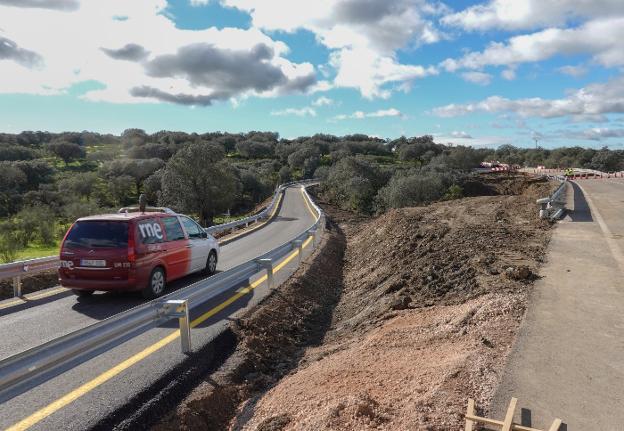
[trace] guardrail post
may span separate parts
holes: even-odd
[[[314,249],[316,247],[317,239],[317,229],[310,229],[309,233],[311,236],[313,240],[313,245]]]
[[[186,354],[192,352],[191,341],[189,309],[187,300],[169,300],[164,303],[174,310],[169,313],[173,317],[178,317],[179,321],[181,344],[181,351]]]
[[[13,291],[14,297],[21,297],[22,295],[22,288],[21,290],[22,285],[21,280],[21,276],[17,276],[13,278]]]
[[[298,254],[298,266],[301,265],[302,259],[303,245],[303,241],[301,240],[296,240],[292,241],[292,246],[294,250],[296,247]]]
[[[256,262],[260,268],[265,269],[267,273],[267,285],[269,289],[273,289],[274,285],[274,277],[273,264],[272,259],[256,259]]]

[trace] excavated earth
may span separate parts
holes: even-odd
[[[463,414],[469,396],[486,412],[524,313],[531,286],[538,274],[550,236],[551,224],[538,219],[535,199],[549,195],[555,184],[520,176],[486,176],[463,187],[467,194],[481,195],[414,208],[393,210],[375,218],[365,218],[338,209],[317,198],[333,221],[321,247],[302,269],[243,320],[233,324],[238,346],[219,370],[204,379],[190,394],[152,429],[339,430],[440,430],[463,429]]]

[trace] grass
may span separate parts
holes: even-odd
[[[29,246],[22,250],[18,252],[15,260],[17,261],[36,258],[45,257],[59,254],[59,244],[52,245],[30,244]]]

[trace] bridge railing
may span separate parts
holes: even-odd
[[[59,255],[51,256],[14,262],[6,264],[0,264],[0,280],[12,279],[14,297],[18,297],[22,296],[22,278],[58,268],[60,264]],[[206,233],[215,234],[231,231],[248,226],[261,220],[267,220],[273,212],[275,206],[279,204],[279,197],[287,187],[299,184],[304,185],[312,184],[318,181],[314,180],[306,180],[302,181],[286,183],[277,187],[269,204],[265,209],[257,214],[231,222],[205,228]]]
[[[281,245],[253,259],[167,295],[118,314],[99,322],[20,353],[11,356],[0,361],[0,403],[12,398],[89,359],[114,347],[124,341],[175,318],[179,319],[179,334],[183,353],[190,353],[192,348],[191,337],[192,323],[189,318],[189,311],[194,308],[227,291],[251,285],[251,277],[260,276],[254,283],[258,284],[266,279],[260,275],[264,272],[269,289],[273,287],[273,273],[289,261],[297,257],[298,265],[301,261],[303,248],[311,244],[314,248],[324,228],[325,220],[323,212],[314,202],[302,185],[305,198],[317,214],[315,222],[295,237]],[[280,267],[275,268],[280,261]]]

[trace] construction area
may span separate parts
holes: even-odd
[[[517,175],[490,177],[466,186],[466,193],[474,196],[420,207],[394,210],[375,218],[360,217],[323,202],[322,196],[315,197],[330,217],[322,245],[297,273],[243,319],[230,323],[237,338],[234,352],[222,365],[186,394],[177,407],[164,413],[152,430],[190,429],[275,430],[363,429],[416,430],[464,429],[467,401],[473,398],[482,416],[492,416],[490,407],[525,311],[533,282],[538,279],[553,225],[537,217],[535,199],[549,195],[558,183]]]

